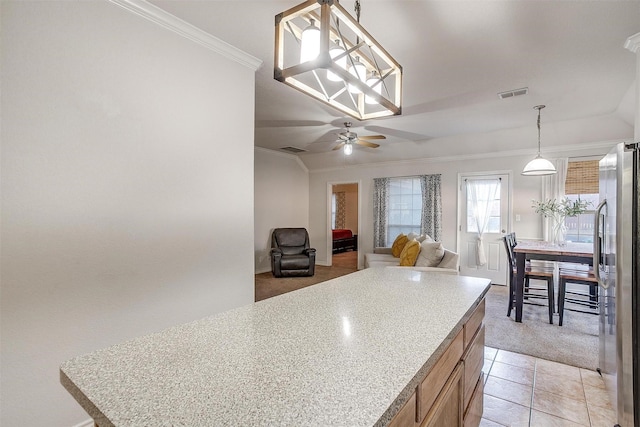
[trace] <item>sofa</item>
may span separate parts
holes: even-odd
[[[450,274],[458,274],[459,270],[459,254],[442,247],[441,243],[435,242],[427,236],[423,238],[418,237],[418,242],[422,241],[422,246],[418,246],[418,251],[435,249],[439,250],[437,259],[430,258],[426,263],[418,257],[414,265],[401,266],[401,258],[393,255],[393,249],[390,247],[378,247],[374,249],[373,253],[365,253],[365,268],[376,267],[390,267],[407,268],[420,271],[429,271]],[[407,243],[412,241],[415,246],[416,237],[410,234],[411,239],[406,239]],[[402,235],[396,239],[395,244]],[[443,256],[439,256],[443,252]]]

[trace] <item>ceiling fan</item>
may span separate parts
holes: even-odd
[[[338,144],[332,150],[338,150],[344,147],[344,152],[346,155],[350,155],[353,149],[353,145],[356,144],[371,148],[378,148],[380,145],[367,140],[386,139],[385,135],[375,135],[359,136],[350,130],[351,126],[351,122],[345,122],[345,131],[338,134],[339,139],[337,140]]]

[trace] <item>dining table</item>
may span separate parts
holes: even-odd
[[[515,322],[522,322],[522,318],[524,298],[525,265],[527,260],[533,259],[560,262],[566,262],[593,265],[593,243],[567,242],[563,244],[559,244],[546,241],[534,240],[519,240],[514,248],[517,270],[515,288]]]

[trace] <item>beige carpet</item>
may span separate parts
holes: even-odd
[[[486,296],[486,314],[485,319],[486,345],[492,347],[529,355],[569,365],[591,369],[598,368],[599,335],[599,319],[597,315],[587,314],[565,310],[564,318],[562,327],[558,326],[558,316],[554,315],[554,325],[548,324],[548,310],[546,306],[523,305],[523,323],[515,323],[515,310],[507,318],[508,294],[508,287],[494,285]]]

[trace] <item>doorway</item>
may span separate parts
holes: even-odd
[[[495,284],[507,284],[507,265],[506,254],[502,237],[510,230],[511,194],[511,172],[495,172],[478,174],[459,174],[458,246],[460,255],[460,275],[488,278]],[[481,248],[478,243],[479,229],[483,231],[482,235]]]
[[[344,183],[330,183],[328,234],[329,238],[328,251],[331,258],[331,265],[337,267],[358,268],[358,241],[360,218],[360,207],[359,186],[359,182],[348,182]]]

